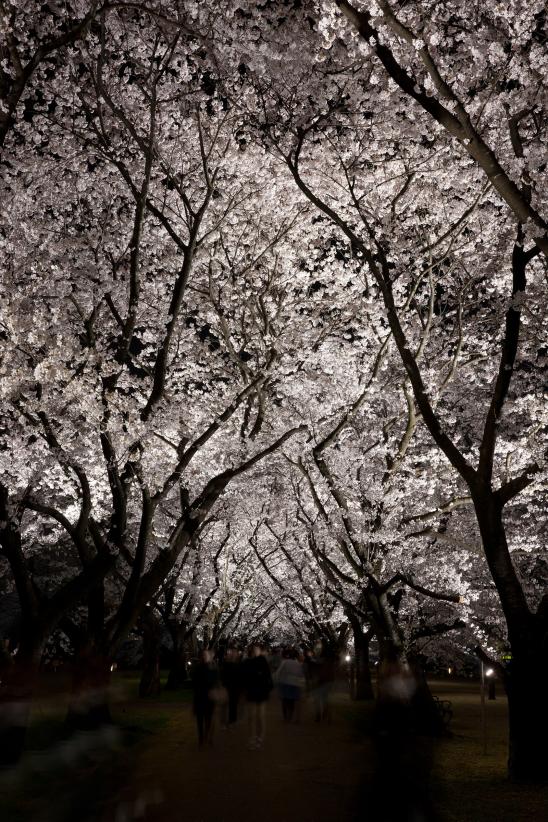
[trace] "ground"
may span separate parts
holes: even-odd
[[[60,701],[45,694],[36,705],[29,752],[17,773],[4,775],[0,782],[4,822],[179,822],[381,822],[381,812],[375,803],[375,751],[371,735],[372,707],[351,701],[342,682],[333,698],[331,723],[315,723],[311,704],[305,704],[299,724],[284,724],[277,699],[270,700],[265,744],[261,751],[246,750],[247,728],[244,716],[234,729],[224,731],[218,722],[212,745],[199,750],[188,693],[163,694],[154,699],[138,700],[133,696],[135,681],[119,677],[114,700],[114,715],[121,729],[55,742],[51,735]],[[548,818],[548,792],[539,789],[510,786],[505,779],[505,753],[506,701],[498,693],[496,701],[486,703],[487,719],[486,754],[481,729],[478,683],[445,680],[431,683],[435,693],[453,703],[452,737],[416,750],[410,771],[427,751],[432,770],[429,786],[436,820],[447,822],[545,822]],[[400,779],[385,784],[381,807],[390,807],[402,791]]]

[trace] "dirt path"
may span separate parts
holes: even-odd
[[[199,749],[192,715],[189,706],[175,706],[167,727],[142,746],[133,772],[126,785],[121,786],[105,811],[102,822],[127,822],[136,818],[150,822],[275,822],[350,822],[357,818],[359,790],[364,778],[364,764],[371,761],[371,753],[353,729],[349,716],[352,704],[344,694],[336,694],[333,701],[333,717],[330,724],[318,724],[313,720],[311,706],[305,704],[300,724],[283,723],[278,700],[272,699],[268,707],[266,741],[261,751],[247,750],[247,728],[244,716],[232,730],[216,728],[212,747]]]

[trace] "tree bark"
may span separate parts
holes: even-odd
[[[548,665],[546,659],[546,640],[543,654],[541,646],[512,650],[512,656],[505,682],[508,699],[509,721],[509,747],[508,770],[511,781],[519,783],[548,784],[548,704]]]
[[[502,513],[503,507],[491,491],[475,496],[474,503],[487,561],[500,598],[507,625],[512,658],[505,675],[505,687],[508,698],[509,720],[509,755],[508,766],[510,780],[517,782],[548,782],[548,699],[548,620],[543,612],[532,613],[526,602],[522,586],[513,565],[507,543]]]
[[[371,678],[370,661],[370,642],[373,635],[372,631],[364,632],[361,625],[357,619],[351,617],[350,621],[353,634],[353,638],[355,661],[354,671],[355,675],[355,680],[353,683],[353,698],[357,700],[374,700],[374,692]]]
[[[144,697],[157,695],[161,692],[160,669],[160,630],[156,619],[149,613],[144,615],[142,620],[143,636],[143,669],[139,687],[139,696]]]
[[[178,690],[184,687],[187,677],[187,663],[189,655],[187,647],[187,637],[188,629],[185,622],[184,629],[182,625],[169,625],[172,642],[171,662],[166,685],[166,690]]]
[[[171,664],[169,669],[167,681],[165,686],[166,690],[178,690],[183,687],[187,678],[187,672],[186,667],[187,659],[187,655],[184,649],[176,647],[172,652]]]
[[[73,663],[71,697],[66,720],[66,726],[72,730],[95,730],[103,725],[112,723],[109,701],[109,696],[112,660],[96,647],[88,644],[77,652]]]

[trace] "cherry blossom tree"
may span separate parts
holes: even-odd
[[[508,543],[502,510],[519,494],[538,495],[544,479],[546,441],[539,379],[546,317],[542,258],[546,245],[542,180],[545,113],[536,61],[544,17],[535,4],[516,17],[486,6],[474,20],[464,19],[452,3],[441,3],[433,17],[417,2],[397,16],[388,2],[355,7],[343,2],[304,10],[293,7],[283,15],[262,9],[263,27],[246,38],[243,23],[239,29],[255,96],[246,109],[251,130],[286,164],[299,190],[339,231],[370,276],[371,315],[381,305],[424,425],[472,499],[486,560],[504,612],[513,659],[506,678],[510,709],[510,774],[514,779],[543,778],[547,766],[534,740],[545,734],[548,715],[539,684],[547,678],[542,650],[546,642],[546,596],[527,598]],[[453,364],[475,349],[474,374],[463,368],[447,396],[439,396],[446,377],[439,370],[441,351],[449,350]],[[431,315],[427,307],[432,298],[437,306],[437,334],[430,336],[424,364],[419,361],[420,338]],[[486,33],[490,47],[474,59],[477,27]],[[463,421],[465,387],[474,384],[474,403]],[[519,457],[508,471],[503,464],[510,441]],[[528,377],[514,373],[521,358],[531,364]],[[415,319],[403,313],[411,294],[417,308]],[[275,64],[281,46],[288,56],[280,73]],[[297,27],[303,36],[297,55],[291,32]],[[532,410],[526,422],[520,412],[522,401]],[[462,294],[466,295],[464,310],[458,308]],[[538,436],[527,437],[529,425]]]
[[[39,547],[32,542],[37,520],[48,520],[71,541],[68,561],[82,572],[54,601],[41,590],[44,609],[56,607],[55,620],[42,621],[31,597],[20,599],[34,632],[32,660],[36,666],[48,631],[63,615],[67,625],[78,591],[87,616],[69,621],[79,663],[76,675],[78,689],[85,688],[87,672],[104,691],[113,654],[140,617],[229,484],[289,440],[299,428],[265,427],[264,388],[276,360],[273,329],[281,310],[280,271],[274,254],[299,215],[290,209],[279,218],[266,216],[255,203],[262,159],[249,151],[243,165],[230,113],[200,89],[203,71],[189,72],[187,51],[171,31],[145,27],[141,15],[122,29],[103,15],[94,33],[88,36],[77,101],[72,96],[74,67],[70,64],[52,80],[56,109],[37,112],[31,127],[43,135],[37,152],[43,163],[36,169],[30,156],[14,152],[6,181],[15,195],[18,176],[26,174],[28,184],[15,203],[5,234],[8,303],[5,318],[3,479],[3,550],[15,579],[23,578],[24,557]],[[33,586],[28,576],[17,583],[22,595]],[[214,316],[223,334],[214,335],[207,320]],[[127,50],[131,50],[130,79],[124,74]],[[104,579],[116,561],[115,584]],[[225,261],[218,263],[214,254],[222,247]],[[119,46],[120,61],[110,59]]]
[[[86,37],[90,27],[97,15],[101,4],[95,0],[66,4],[61,8],[52,3],[48,7],[49,14],[44,14],[38,3],[29,3],[24,6],[8,0],[0,5],[2,36],[0,51],[2,62],[0,70],[0,148],[4,145],[6,137],[18,118],[17,108],[25,107],[25,113],[32,117],[33,98],[39,94],[40,81],[35,79],[37,73],[48,73],[58,60],[62,61],[67,48],[77,48],[82,40]]]
[[[354,2],[192,3],[181,0],[18,4],[7,0],[0,7],[3,30],[0,73],[3,194],[11,206],[0,232],[2,255],[0,502],[2,571],[19,597],[24,628],[18,654],[36,667],[50,632],[62,628],[71,640],[84,682],[87,668],[106,680],[113,654],[138,623],[154,647],[156,608],[207,642],[217,642],[228,627],[251,636],[275,629],[344,638],[350,623],[364,659],[370,630],[399,653],[462,620],[484,656],[508,642],[513,660],[504,675],[510,702],[510,777],[543,779],[548,767],[537,743],[548,734],[546,647],[548,627],[543,492],[546,479],[546,186],[546,56],[542,50],[545,15],[541,2],[501,4]],[[247,505],[229,504],[230,539],[220,555],[219,504],[232,487]],[[46,580],[36,572],[37,556],[52,569]],[[463,597],[458,617],[452,611],[455,596]],[[226,580],[219,564],[227,552]]]

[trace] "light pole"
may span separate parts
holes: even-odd
[[[493,677],[494,671],[491,667],[485,670],[484,662],[481,660],[481,686],[480,691],[481,713],[482,744],[483,755],[487,755],[487,739],[486,716],[485,693],[485,678]]]
[[[482,751],[485,756],[487,753],[487,746],[486,723],[485,693],[485,673],[484,662],[481,660],[481,679],[480,692],[481,714]]]

